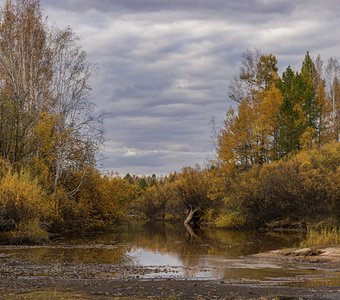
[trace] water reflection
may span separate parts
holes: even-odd
[[[35,262],[45,262],[49,261],[66,262],[100,263],[121,264],[131,262],[140,265],[171,265],[192,267],[197,265],[214,264],[214,260],[235,259],[244,256],[274,249],[296,245],[302,238],[298,235],[274,235],[256,232],[231,231],[204,229],[195,229],[188,227],[160,223],[156,224],[132,225],[123,227],[114,232],[91,235],[71,236],[57,239],[47,246],[33,247],[28,247],[29,251],[24,247],[15,247],[10,251],[17,256]],[[11,247],[3,247],[4,251],[9,251]]]
[[[232,231],[205,229],[194,229],[187,226],[166,224],[146,224],[142,225],[133,225],[117,228],[116,232],[59,238],[48,246],[32,247],[1,247],[0,254],[9,255],[23,261],[35,263],[76,263],[97,265],[106,264],[124,267],[130,266],[139,268],[148,267],[150,271],[142,273],[142,277],[172,277],[186,278],[190,277],[224,279],[231,281],[252,280],[288,282],[300,282],[301,276],[315,276],[315,271],[301,268],[297,268],[292,265],[283,265],[252,261],[240,258],[257,253],[297,245],[304,237],[298,234],[287,234],[256,232]],[[339,274],[335,275],[325,271],[318,271],[317,276],[330,275],[338,284]]]

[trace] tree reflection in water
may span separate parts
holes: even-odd
[[[33,262],[57,262],[98,263],[126,265],[143,263],[140,256],[137,261],[129,254],[137,250],[148,252],[148,260],[154,259],[154,265],[166,265],[162,260],[165,256],[172,257],[172,260],[176,260],[179,266],[183,266],[191,268],[208,265],[219,265],[221,260],[236,259],[243,256],[265,251],[296,245],[301,239],[300,235],[277,234],[273,235],[260,232],[231,231],[211,229],[194,229],[189,225],[156,223],[158,224],[147,223],[142,225],[131,225],[120,228],[115,232],[97,234],[88,236],[66,237],[55,241],[49,246],[30,247],[28,252],[26,248],[15,248],[9,251],[14,255]]]

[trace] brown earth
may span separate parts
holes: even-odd
[[[298,300],[307,299],[339,299],[340,292],[340,288],[303,288],[271,286],[233,285],[218,281],[173,280],[133,280],[129,281],[115,280],[82,280],[46,279],[42,280],[38,279],[21,279],[11,280],[7,278],[1,278],[0,299],[34,299],[29,296],[39,291],[44,294],[47,291],[53,292],[47,299],[170,299],[276,299]]]

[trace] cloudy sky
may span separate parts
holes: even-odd
[[[92,81],[92,101],[97,104],[97,111],[105,112],[106,143],[104,149],[106,160],[102,162],[102,167],[124,174],[128,172],[135,174],[165,174],[179,169],[183,166],[206,162],[211,154],[212,145],[210,123],[212,118],[221,123],[230,103],[227,96],[228,82],[237,74],[242,51],[257,48],[277,55],[281,69],[289,64],[295,68],[299,67],[305,53],[308,49],[314,57],[320,53],[325,60],[331,56],[337,56],[340,49],[340,34],[336,34],[340,26],[340,1],[288,0],[110,0],[41,0],[42,7],[51,21],[61,27],[70,25],[81,38],[82,45],[87,52],[90,61],[98,64],[99,71]]]

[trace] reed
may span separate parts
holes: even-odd
[[[308,227],[307,232],[306,238],[301,244],[302,247],[329,246],[340,245],[340,227],[324,227],[318,228]]]

